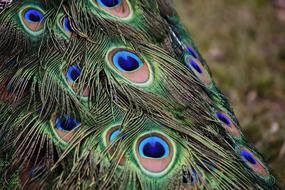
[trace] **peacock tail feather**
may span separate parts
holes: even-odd
[[[226,98],[217,88],[207,65],[190,36],[185,30],[170,2],[163,0],[56,0],[52,1],[42,0],[14,0],[0,6],[0,172],[0,186],[4,189],[155,189],[175,189],[179,190],[202,189],[279,189],[276,181],[262,157],[245,139],[238,122]]]

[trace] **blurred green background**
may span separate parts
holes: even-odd
[[[228,98],[242,127],[249,142],[255,145],[265,158],[280,182],[285,188],[285,79],[285,0],[207,0],[173,0],[177,10],[183,22],[193,38],[201,53],[207,61],[217,85],[224,93]]]

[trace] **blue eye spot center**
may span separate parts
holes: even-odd
[[[28,22],[33,23],[37,23],[42,22],[44,17],[43,15],[44,14],[39,11],[40,10],[33,9],[28,10],[25,14],[25,17]]]
[[[148,137],[141,142],[139,149],[140,154],[144,157],[146,157],[156,159],[161,159],[167,157],[169,154],[169,147],[167,143],[162,139],[158,137]]]
[[[125,70],[127,71],[131,71],[136,70],[139,66],[139,64],[137,60],[132,57],[128,56],[125,58],[123,57],[119,57],[118,62],[118,63],[120,66],[121,67]]]
[[[190,60],[190,66],[195,69],[198,73],[202,74],[203,72],[199,65],[193,60]]]
[[[120,71],[125,72],[130,72],[135,71],[141,67],[142,67],[143,64],[141,59],[138,56],[131,52],[125,51],[119,51],[114,55],[113,60],[113,61],[115,65]]]
[[[71,66],[68,70],[67,74],[67,78],[72,82],[75,82],[79,77],[81,73],[81,70],[78,66],[74,65],[75,66]]]
[[[104,7],[111,8],[118,6],[120,3],[121,5],[121,0],[98,0],[99,4]]]
[[[189,47],[187,47],[187,52],[189,52],[193,57],[197,59],[198,58],[197,54],[194,50],[193,48]]]
[[[256,163],[256,160],[250,153],[246,151],[242,151],[241,154],[244,160],[248,162],[253,165],[257,164]]]
[[[64,28],[67,32],[71,33],[73,30],[70,24],[69,18],[65,17],[67,18],[64,18],[63,23]]]
[[[144,155],[146,155],[148,157],[155,158],[159,158],[164,157],[162,156],[166,153],[165,152],[163,145],[158,142],[154,142],[152,143],[148,143],[143,147],[143,151]]]
[[[80,123],[77,120],[66,115],[63,116],[65,117],[58,117],[56,120],[56,125],[55,125],[57,129],[64,131],[70,131],[78,127]]]
[[[110,135],[110,139],[109,139],[111,143],[118,137],[121,131],[122,130],[118,129],[116,130]]]
[[[231,126],[231,122],[230,121],[225,115],[221,113],[217,113],[216,115],[217,117],[220,121],[228,126]]]

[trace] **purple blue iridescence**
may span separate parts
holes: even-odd
[[[36,9],[29,9],[25,14],[25,18],[27,21],[31,23],[35,23],[42,22],[42,21],[44,18],[44,17],[43,13]]]
[[[71,27],[69,19],[66,17],[65,19],[64,17],[63,26],[64,24],[64,28],[67,32],[71,33],[73,31]]]
[[[226,117],[228,116],[226,116],[222,113],[217,113],[216,115],[219,120],[225,124],[230,127],[231,125],[231,121]]]
[[[246,151],[242,151],[241,154],[241,155],[245,161],[249,162],[250,164],[255,165],[256,164],[256,160],[250,153]]]
[[[78,77],[80,76],[81,72],[81,70],[78,66],[74,65],[72,66],[68,69],[67,76],[68,80],[72,82],[75,82]]]
[[[193,57],[197,59],[198,58],[197,54],[194,50],[193,48],[189,47],[187,47],[187,52],[189,52]]]
[[[198,73],[202,74],[203,72],[199,65],[193,60],[190,60],[190,63],[191,67],[195,69]]]
[[[170,150],[168,144],[162,139],[158,137],[148,137],[141,141],[140,145],[139,146],[139,152],[141,156],[149,158],[159,159],[166,158],[169,154]]]
[[[55,127],[60,130],[65,131],[70,131],[76,128],[77,128],[80,123],[77,120],[66,115],[63,116],[65,117],[59,117],[56,119],[56,123]]]
[[[120,71],[125,72],[131,72],[136,70],[142,67],[143,66],[143,62],[142,61],[137,55],[133,53],[128,51],[123,50],[121,51],[116,52],[114,56],[113,57],[113,62],[114,64]]]
[[[118,6],[120,3],[121,5],[121,0],[98,0],[98,3],[104,7],[111,8]]]

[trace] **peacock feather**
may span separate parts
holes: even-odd
[[[208,67],[191,38],[186,32],[170,2],[163,0],[56,0],[52,1],[42,0],[14,0],[1,5],[0,20],[0,170],[1,175],[0,186],[4,189],[175,189],[179,190],[202,189],[279,189],[276,181],[262,157],[245,139],[238,122],[226,98],[215,85]]]

